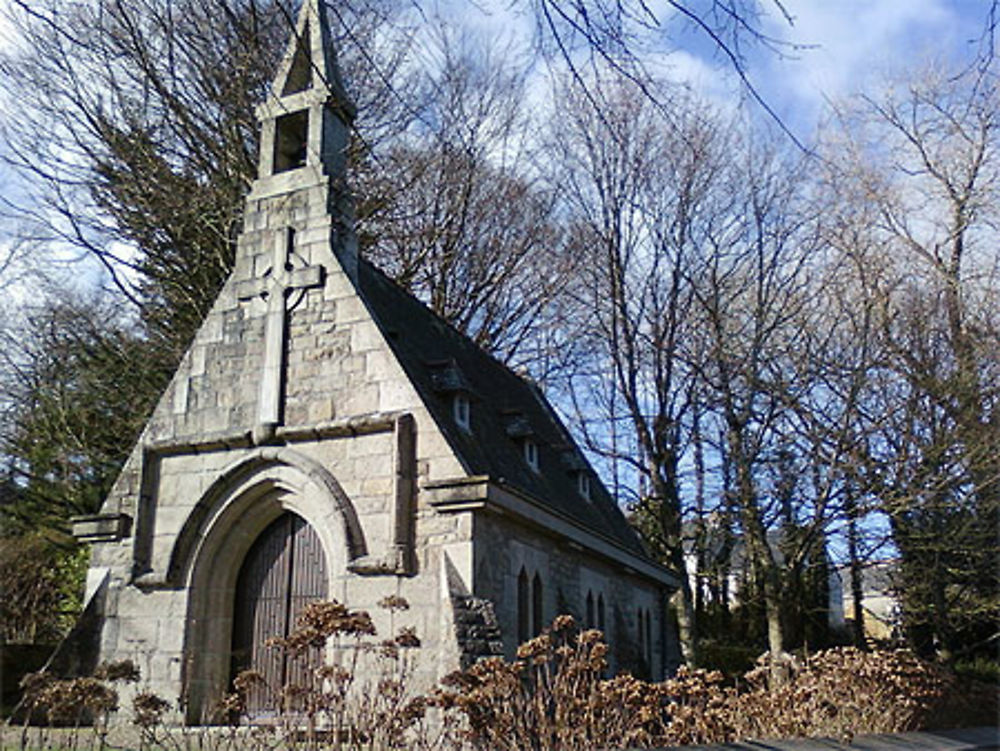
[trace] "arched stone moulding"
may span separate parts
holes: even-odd
[[[220,474],[192,510],[175,543],[165,577],[165,585],[174,587],[191,586],[194,560],[204,555],[206,545],[222,531],[237,523],[253,538],[283,509],[295,512],[317,529],[331,562],[346,556],[344,567],[368,554],[364,536],[354,506],[334,476],[316,460],[287,447],[274,448],[267,447],[256,450],[236,462]],[[277,490],[285,500],[277,505],[265,503],[257,505],[257,498]],[[328,539],[332,529],[341,529],[343,543],[340,551],[335,551],[333,540]],[[267,517],[255,531],[246,526],[248,519],[263,513]]]
[[[238,490],[273,468],[289,467],[296,470],[301,479],[292,485],[313,484],[325,497],[324,509],[340,513],[335,525],[343,529],[349,571],[361,575],[414,575],[416,571],[414,544],[414,519],[416,499],[416,422],[410,413],[374,413],[353,418],[314,425],[278,429],[275,439],[286,445],[254,446],[250,435],[225,436],[192,444],[161,443],[148,445],[143,454],[142,485],[135,528],[132,584],[145,590],[183,588],[189,579],[191,562],[214,520],[239,496]],[[378,433],[393,433],[392,461],[395,467],[390,541],[386,549],[370,551],[354,505],[332,473],[316,460],[292,448],[291,443],[345,439]],[[239,458],[223,469],[191,509],[168,549],[156,542],[164,532],[157,530],[159,472],[162,458],[214,453],[218,451],[239,451]]]

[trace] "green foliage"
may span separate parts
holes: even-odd
[[[704,639],[699,646],[699,667],[712,670],[718,670],[728,677],[735,677],[744,673],[752,668],[756,659],[761,653],[762,647],[720,642],[713,639]]]
[[[959,676],[984,683],[1000,684],[1000,659],[980,656],[970,659],[960,660],[955,663],[954,670]]]
[[[3,583],[3,596],[0,600],[0,643],[54,643],[72,627],[81,609],[88,555],[86,547],[62,547],[54,544],[36,532],[20,536],[0,538],[0,579]]]
[[[8,464],[0,489],[0,576],[5,594],[0,603],[0,639],[7,642],[53,643],[70,630],[81,610],[89,549],[75,544],[68,531],[71,516],[96,513],[174,366],[169,357],[120,320],[115,309],[101,301],[82,301],[67,297],[45,301],[28,316],[27,333],[18,341],[9,341],[8,357],[17,364],[17,379],[8,385],[4,396],[14,405],[0,435],[0,446]]]
[[[6,535],[39,530],[54,542],[67,545],[68,521],[72,515],[96,513],[174,367],[170,354],[156,348],[131,326],[117,318],[109,304],[64,299],[48,301],[29,316],[27,338],[22,343],[20,377],[10,395],[16,407],[0,438],[9,463],[8,495],[0,512]]]
[[[60,633],[67,633],[72,629],[84,607],[83,599],[85,592],[87,572],[91,555],[88,546],[78,545],[69,551],[61,551],[55,560],[54,576],[58,583],[58,591],[60,602],[58,626]]]

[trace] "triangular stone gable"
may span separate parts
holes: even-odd
[[[304,0],[295,24],[295,28],[279,66],[272,85],[271,102],[316,86],[326,95],[335,97],[353,113],[353,106],[346,95],[335,55],[326,8],[322,0]]]

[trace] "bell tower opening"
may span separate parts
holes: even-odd
[[[306,166],[309,128],[309,114],[308,109],[277,117],[273,161],[275,174]]]

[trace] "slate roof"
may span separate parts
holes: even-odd
[[[410,379],[469,475],[485,475],[495,482],[524,492],[543,508],[574,521],[631,552],[648,559],[640,540],[536,385],[512,372],[366,261],[359,261],[359,292]],[[452,401],[456,392],[466,393],[472,402],[470,431],[463,429],[454,418]],[[534,471],[523,458],[523,440],[532,439],[537,445],[540,471]],[[579,493],[578,472],[587,472],[590,478],[590,499]]]

